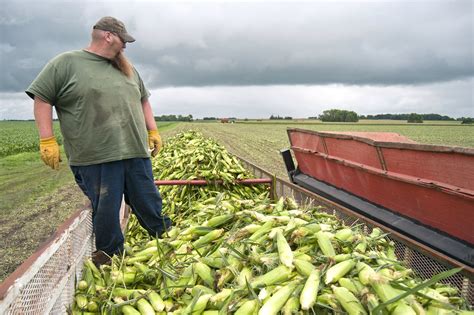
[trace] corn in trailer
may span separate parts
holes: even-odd
[[[91,253],[95,250],[94,240],[92,232],[92,219],[90,205],[76,212],[62,225],[58,229],[55,234],[9,276],[0,286],[0,314],[66,314],[69,306],[73,303],[76,282],[81,279],[83,264],[85,260],[91,257]],[[198,180],[156,180],[155,185],[219,185],[224,182],[220,180],[211,181]],[[251,179],[235,180],[236,184],[244,185],[273,184],[273,178],[257,178]],[[120,213],[121,229],[125,229],[130,210],[123,201]]]
[[[82,277],[82,265],[95,249],[92,234],[91,209],[84,209],[77,212],[59,228],[54,237],[27,260],[9,277],[0,286],[0,314],[64,314],[73,301],[75,289],[75,280]],[[267,183],[272,182],[273,197],[290,196],[294,198],[302,205],[323,206],[322,210],[336,215],[347,224],[351,224],[355,222],[364,222],[366,231],[370,232],[374,227],[380,227],[386,231],[394,233],[388,237],[395,243],[397,257],[411,268],[421,277],[427,279],[440,272],[448,270],[454,267],[465,267],[464,271],[444,280],[459,289],[462,295],[472,305],[474,298],[474,291],[472,278],[473,270],[461,263],[446,256],[435,252],[400,233],[390,230],[376,222],[363,216],[356,212],[284,179],[275,176],[264,169],[242,158],[239,158],[243,165],[255,175],[258,183]],[[121,218],[122,226],[125,227],[128,216],[128,210],[123,206]],[[184,184],[197,184],[189,182]],[[163,185],[168,183],[157,183]],[[198,183],[202,185],[207,183]]]

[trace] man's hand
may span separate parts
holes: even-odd
[[[162,141],[160,136],[158,132],[158,130],[148,130],[148,141],[150,150],[154,150],[151,153],[152,157],[155,157],[158,153],[162,146]]]
[[[40,139],[40,150],[41,158],[45,164],[49,166],[53,169],[58,170],[59,168],[59,162],[61,162],[61,160],[59,150],[59,146],[54,136],[46,138]]]

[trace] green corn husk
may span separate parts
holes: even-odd
[[[193,247],[196,248],[200,248],[219,238],[223,235],[224,231],[224,229],[216,229],[218,230],[214,230],[201,237],[193,243]]]
[[[318,244],[323,254],[329,257],[334,257],[336,254],[333,246],[329,238],[324,232],[320,231],[315,234],[316,235]]]
[[[155,311],[151,304],[145,299],[143,297],[136,302],[138,310],[139,310],[140,314],[145,315],[155,315]]]
[[[123,305],[121,308],[122,313],[125,315],[141,315],[140,311],[139,311],[132,306],[130,305]]]
[[[313,264],[307,261],[298,259],[294,259],[294,264],[298,273],[305,277],[308,277],[315,268]]]
[[[254,299],[253,300],[249,300],[243,303],[239,308],[234,314],[235,315],[245,315],[254,314],[254,313],[258,308],[258,300]]]
[[[284,236],[281,230],[278,230],[276,234],[278,252],[281,263],[289,268],[293,268],[293,253]]]
[[[352,270],[352,269],[356,264],[355,260],[350,259],[345,261],[344,261],[337,264],[333,266],[327,270],[325,276],[325,281],[324,279],[325,284],[329,284],[337,281],[350,271]]]
[[[332,288],[334,295],[346,312],[350,315],[359,315],[368,314],[364,308],[360,302],[350,291],[345,288],[341,287],[332,286]]]
[[[274,315],[278,314],[296,288],[297,283],[290,283],[276,291],[264,304],[260,309],[258,315]]]
[[[148,300],[149,298],[150,303],[155,311],[160,312],[164,310],[165,308],[165,304],[163,300],[160,295],[156,292],[155,291],[151,291],[147,294]]]
[[[213,287],[214,281],[214,279],[211,268],[205,264],[201,262],[196,262],[194,265],[194,269],[197,274],[209,287]]]
[[[265,274],[255,278],[251,281],[251,287],[253,288],[261,286],[268,286],[286,281],[290,278],[291,272],[291,270],[287,267],[283,265],[281,265]]]
[[[306,281],[300,296],[300,302],[302,310],[308,310],[316,303],[318,290],[319,290],[320,276],[320,269],[314,269],[310,274]]]

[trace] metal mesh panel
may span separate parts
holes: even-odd
[[[287,181],[277,178],[275,190],[276,194],[275,199],[284,196],[288,196],[292,197],[302,206],[322,206],[321,211],[336,215],[341,220],[348,226],[359,223],[363,224],[363,228],[366,233],[370,233],[375,226],[347,213],[339,208],[321,198],[315,198],[312,193]],[[391,235],[389,237],[395,244],[395,253],[398,259],[406,264],[407,267],[412,269],[419,278],[423,279],[429,279],[441,272],[446,271],[455,267],[447,262],[435,260],[437,259],[421,252],[415,248]],[[457,288],[462,296],[472,305],[474,301],[474,283],[466,276],[458,273],[442,281],[448,283]],[[265,171],[253,164],[240,158],[246,168],[259,178],[262,173],[265,176],[273,177],[270,173]]]
[[[91,214],[89,210],[84,210],[79,215],[63,232],[55,241],[48,246],[23,275],[15,281],[11,292],[20,292],[14,296],[6,298],[2,303],[8,303],[5,300],[11,301],[5,310],[6,314],[65,314],[68,306],[72,303],[73,299],[76,279],[81,277],[83,261],[90,256],[93,249]]]

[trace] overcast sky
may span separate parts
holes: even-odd
[[[353,110],[361,114],[394,113],[437,113],[455,117],[474,116],[474,51],[473,28],[474,11],[472,0],[348,1],[281,1],[277,2],[249,1],[99,1],[3,0],[0,9],[0,119],[32,119],[32,102],[23,92],[50,58],[62,52],[86,47],[89,43],[91,28],[100,17],[108,15],[114,16],[125,22],[128,30],[136,39],[125,51],[140,73],[152,95],[151,100],[155,115],[170,114],[192,115],[197,118],[206,116],[264,118],[274,115],[301,117],[316,116],[326,109],[335,108]]]

